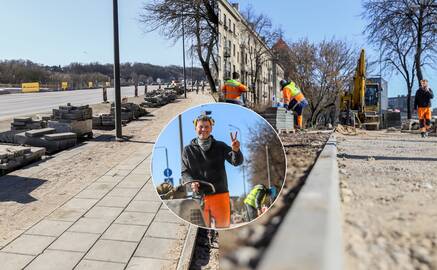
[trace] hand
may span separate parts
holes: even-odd
[[[235,138],[232,133],[232,132],[230,133],[231,141],[232,141],[231,144],[232,149],[234,152],[238,152],[240,149],[240,143],[237,139],[237,134],[238,132],[235,133]]]
[[[199,186],[200,186],[199,182],[192,182],[191,184],[191,188],[194,193],[198,193],[199,191]]]

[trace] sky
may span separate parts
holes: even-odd
[[[196,137],[193,121],[203,111],[212,111],[211,117],[215,120],[215,124],[211,133],[216,140],[222,141],[229,145],[231,144],[230,131],[234,134],[238,132],[237,136],[241,144],[241,150],[246,161],[251,159],[250,155],[245,150],[248,143],[250,144],[248,127],[255,127],[257,123],[266,123],[264,119],[252,111],[237,105],[222,103],[211,103],[204,105],[192,108],[182,113],[183,141],[184,146],[188,145],[192,139]],[[176,117],[163,129],[157,140],[153,150],[152,167],[152,173],[154,184],[158,185],[165,181],[164,171],[166,167],[165,147],[168,152],[168,162],[173,174],[174,184],[178,186],[181,173],[181,156],[180,151],[178,117]],[[244,176],[241,167],[235,167],[226,162],[225,166],[227,174],[229,191],[231,196],[241,196],[244,192]],[[246,191],[251,190],[247,182],[248,175],[246,169]]]
[[[72,62],[88,63],[92,62],[113,63],[113,39],[112,0],[12,0],[0,0],[0,30],[2,37],[0,44],[0,60],[13,59],[27,59],[37,63],[48,65],[66,65]],[[149,0],[119,0],[119,22],[120,62],[140,62],[161,65],[182,65],[182,47],[181,42],[176,44],[161,37],[158,32],[144,33],[138,20],[141,7]]]
[[[240,4],[240,10],[245,10],[250,4],[257,14],[263,13],[269,16],[276,27],[280,26],[284,31],[284,36],[287,42],[294,42],[306,38],[310,41],[315,42],[333,38],[345,41],[352,44],[356,47],[366,49],[367,56],[375,61],[379,59],[379,51],[375,50],[372,45],[367,43],[366,38],[362,33],[366,25],[366,21],[361,18],[361,13],[363,12],[361,0],[308,0],[304,1],[288,0],[276,0],[272,1],[258,0],[232,0],[229,2],[235,2]],[[388,81],[388,97],[406,95],[407,91],[403,77],[383,73],[383,77]],[[437,69],[433,70],[429,68],[424,71],[424,77],[428,78],[432,89],[437,93]],[[413,90],[413,96],[418,86],[416,81]],[[379,75],[379,66],[374,74],[369,75]],[[437,108],[437,102],[434,98],[433,106]],[[356,51],[358,61],[360,51]]]

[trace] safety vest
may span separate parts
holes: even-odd
[[[241,95],[241,93],[246,91],[246,87],[238,81],[232,79],[226,81],[222,89],[224,96],[225,99],[239,99]]]
[[[296,86],[294,82],[291,82],[283,88],[283,96],[284,102],[285,104],[289,104],[291,100],[295,99],[299,104],[305,98],[300,89]]]
[[[265,188],[264,187],[263,185],[256,185],[250,192],[247,196],[244,201],[244,203],[249,205],[255,208],[256,208],[256,198],[258,193]]]

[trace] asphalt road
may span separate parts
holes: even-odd
[[[97,89],[89,89],[69,91],[30,93],[24,93],[0,95],[0,120],[6,119],[18,116],[31,115],[29,114],[48,112],[55,108],[57,108],[61,105],[65,105],[70,102],[73,105],[97,104],[103,101],[102,92],[102,88]],[[134,89],[133,85],[128,87],[122,87],[121,92],[121,97],[129,97],[134,96]],[[107,93],[109,101],[114,101],[115,97],[114,89],[109,87]],[[140,95],[144,94],[144,86],[140,86],[138,91]],[[158,88],[158,86],[148,86],[148,90],[150,91]]]

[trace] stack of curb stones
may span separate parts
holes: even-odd
[[[89,107],[89,105],[79,106],[72,106],[69,102],[66,106],[59,106],[59,109],[53,109],[53,115],[52,120],[48,122],[48,127],[53,128],[59,133],[75,133],[78,138],[82,138],[86,136],[91,139],[93,135],[92,130],[93,117],[92,116],[92,108]]]
[[[5,174],[13,170],[17,169],[35,161],[40,160],[45,153],[45,148],[31,147],[13,146],[0,144],[0,176]]]
[[[122,103],[121,106],[121,115],[122,123],[125,124],[133,120],[148,114],[147,110],[143,106],[133,103]],[[115,127],[115,104],[111,102],[111,108],[109,114],[101,114],[93,117],[92,122],[93,128],[105,127],[106,126]]]
[[[39,129],[47,127],[47,122],[50,118],[49,116],[48,118],[44,116],[39,118],[42,118],[36,120],[31,117],[16,117],[14,118],[12,123],[11,124],[11,128],[9,131],[1,132],[0,135],[0,143],[14,143],[14,136],[19,133],[34,129]]]
[[[77,137],[76,133],[70,132],[55,133],[57,129],[53,128],[46,128],[40,129],[32,130],[20,133],[15,135],[14,142],[21,145],[29,145],[37,147],[42,147],[46,148],[48,154],[52,154],[71,147],[77,145]]]
[[[271,107],[264,111],[265,112],[260,113],[261,116],[267,120],[278,133],[285,132],[293,132],[294,130],[294,116],[292,112],[288,111],[284,108],[278,107]]]
[[[144,98],[145,102],[142,103],[143,106],[148,107],[160,107],[174,101],[177,97],[178,92],[174,90],[156,90],[146,93],[146,94]]]

